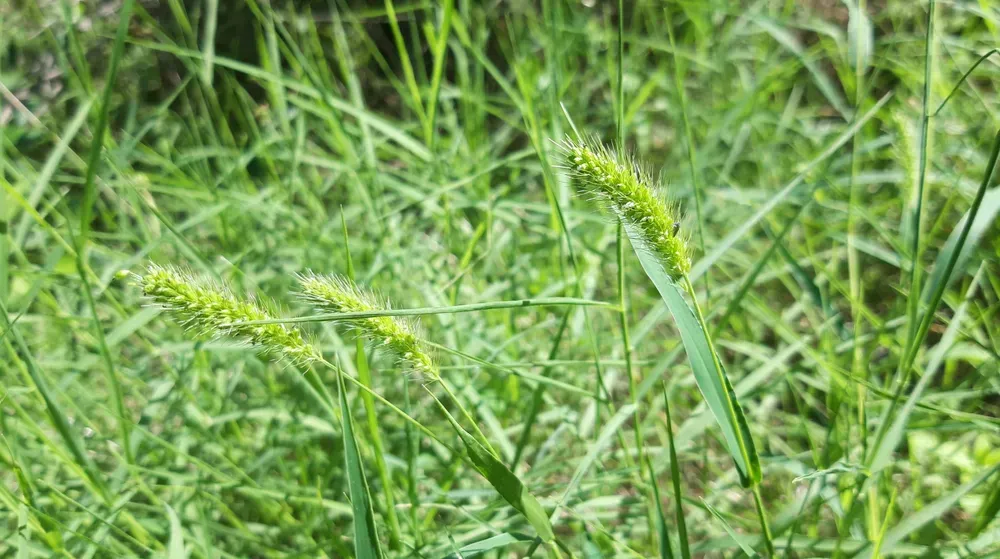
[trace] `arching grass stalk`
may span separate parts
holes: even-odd
[[[688,238],[681,233],[681,215],[676,206],[667,203],[651,177],[633,158],[619,153],[592,139],[566,139],[560,145],[564,154],[567,168],[583,192],[605,205],[617,218],[626,231],[644,269],[657,288],[676,321],[698,385],[723,432],[744,485],[752,489],[763,540],[769,555],[774,556],[774,548],[759,488],[761,477],[759,462],[747,423],[714,345],[690,279],[691,261]],[[685,302],[681,292],[686,292],[689,303]]]
[[[513,472],[503,464],[467,412],[445,383],[441,383],[448,395],[474,425],[482,441],[467,432],[441,407],[461,438],[465,452],[461,454],[412,417],[325,359],[317,348],[307,341],[297,328],[275,322],[262,303],[237,297],[223,285],[204,281],[174,268],[151,265],[145,275],[132,275],[147,297],[199,333],[215,337],[229,337],[303,368],[310,390],[334,421],[338,420],[335,403],[313,365],[324,365],[374,398],[454,454],[460,455],[488,481],[508,503],[521,513],[535,529],[541,540],[553,548],[561,544],[555,542],[551,525],[542,507]],[[397,317],[376,316],[360,320],[356,325],[366,336],[388,347],[409,364],[434,380],[440,380],[439,369],[423,348],[411,325],[405,324]],[[343,279],[310,275],[300,277],[307,298],[341,309],[363,310],[384,305],[372,294]]]
[[[448,384],[441,377],[439,367],[431,357],[424,344],[417,334],[418,327],[416,322],[397,316],[374,316],[353,321],[352,325],[360,335],[370,340],[378,347],[384,348],[395,355],[415,373],[432,381],[437,381],[448,396],[474,428],[474,433],[481,443],[495,455],[499,456],[483,433],[474,417],[461,402]],[[348,313],[380,311],[392,308],[388,300],[342,276],[307,273],[298,276],[302,298],[318,309],[325,312]]]
[[[132,274],[133,278],[149,300],[177,318],[180,323],[200,335],[212,337],[227,337],[244,343],[278,359],[299,367],[303,370],[309,387],[320,404],[330,415],[333,420],[338,421],[334,400],[314,367],[317,363],[327,367],[376,399],[406,421],[412,424],[437,442],[447,446],[441,439],[417,420],[322,357],[320,351],[302,335],[300,330],[280,324],[250,324],[246,323],[272,319],[272,315],[259,300],[238,299],[226,286],[199,278],[173,267],[166,267],[153,264],[148,267],[144,275]]]

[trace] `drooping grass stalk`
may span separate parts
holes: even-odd
[[[493,454],[498,455],[481,430],[476,420],[454,393],[447,382],[441,378],[439,369],[417,334],[416,324],[394,316],[374,316],[357,320],[352,323],[362,336],[391,352],[418,374],[438,383],[472,426],[477,437]],[[306,273],[298,276],[303,298],[314,306],[329,312],[352,312],[361,313],[387,310],[392,307],[387,300],[341,276]]]
[[[145,275],[132,275],[146,297],[178,319],[180,323],[199,334],[212,337],[228,337],[247,344],[271,356],[301,367],[309,384],[321,406],[337,421],[335,402],[313,365],[323,365],[337,374],[343,374],[346,380],[369,394],[396,414],[440,444],[447,446],[439,437],[418,421],[390,402],[322,357],[320,351],[305,339],[299,330],[278,324],[249,324],[254,321],[268,320],[272,317],[259,302],[238,298],[223,285],[209,282],[177,269],[153,264],[149,266]]]

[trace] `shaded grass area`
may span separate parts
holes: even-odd
[[[0,461],[1,557],[356,557],[353,492],[363,470],[374,510],[371,521],[389,557],[726,557],[767,550],[754,501],[697,386],[673,320],[617,225],[577,191],[556,144],[577,128],[611,144],[620,139],[686,214],[680,225],[694,253],[690,287],[746,417],[762,470],[759,491],[778,557],[993,556],[1000,551],[997,392],[1000,292],[999,197],[990,177],[997,128],[996,57],[1000,11],[988,2],[588,2],[278,2],[165,0],[112,2],[16,2],[0,5]],[[451,399],[443,409],[476,418],[476,430],[546,510],[560,546],[539,546],[534,529],[456,450],[462,442],[419,375],[339,322],[309,320],[301,326],[329,361],[357,381],[340,388],[348,406],[328,413],[301,372],[224,338],[198,339],[154,308],[119,270],[143,271],[149,262],[179,265],[245,295],[274,300],[279,317],[316,315],[297,296],[296,272],[339,273],[375,289],[418,318]],[[356,387],[362,384],[410,415],[440,443]],[[332,395],[338,384],[332,367],[314,375]]]

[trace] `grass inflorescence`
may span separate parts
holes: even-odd
[[[651,174],[633,158],[607,146],[594,139],[576,139],[567,138],[558,144],[565,155],[565,164],[577,182],[579,189],[606,205],[627,226],[634,227],[644,244],[642,248],[656,255],[674,280],[678,280],[689,273],[691,266],[688,238],[681,231],[681,215],[676,206],[665,201],[662,189],[656,186]]]
[[[416,372],[433,379],[439,377],[438,368],[419,338],[416,322],[405,318],[393,316],[378,316],[355,320],[351,322],[355,328],[379,347],[391,352]],[[345,313],[378,311],[391,309],[390,302],[373,291],[363,288],[346,277],[335,275],[319,275],[312,272],[298,275],[302,298],[318,309],[328,312]]]
[[[296,328],[278,324],[244,324],[249,322],[269,320],[274,317],[257,301],[237,298],[227,287],[197,277],[190,273],[173,267],[151,264],[143,274],[133,275],[146,297],[176,317],[180,323],[202,335],[214,337],[229,337],[295,363],[307,363],[321,359],[320,353],[315,346],[305,340],[301,332]]]

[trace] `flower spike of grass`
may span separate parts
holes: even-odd
[[[604,204],[625,224],[633,226],[641,238],[642,248],[649,251],[658,257],[673,280],[677,281],[691,271],[691,260],[687,238],[680,233],[681,214],[675,206],[668,203],[655,186],[651,175],[635,160],[592,139],[575,140],[567,138],[559,145],[565,156],[567,168],[579,183],[582,190]]]
[[[615,214],[627,235],[646,274],[654,284],[676,323],[697,384],[722,431],[729,451],[739,471],[741,483],[752,490],[764,542],[769,554],[773,556],[774,550],[759,487],[762,477],[758,456],[744,413],[713,342],[690,278],[691,262],[688,239],[679,234],[681,216],[677,208],[664,200],[649,174],[634,159],[605,146],[594,138],[575,140],[567,138],[560,145],[565,157],[567,167],[581,190],[604,204]],[[690,305],[684,298],[685,293],[690,300]]]
[[[353,322],[356,329],[365,337],[396,355],[401,361],[412,367],[414,371],[440,384],[448,396],[458,407],[465,418],[471,423],[480,442],[495,455],[499,456],[480,428],[477,421],[461,402],[448,384],[440,377],[440,370],[425,348],[424,342],[418,337],[416,324],[399,316],[375,316],[359,319]],[[334,275],[320,275],[309,272],[298,276],[303,298],[315,306],[325,311],[342,313],[349,312],[367,312],[383,310],[390,308],[388,300],[342,276]]]
[[[415,322],[392,316],[380,316],[361,319],[354,322],[355,327],[366,337],[395,354],[402,360],[413,367],[415,371],[435,380],[439,378],[439,370],[419,339]],[[330,312],[364,312],[391,308],[389,301],[373,292],[359,286],[348,278],[335,275],[322,275],[307,273],[298,276],[303,298],[320,309]]]
[[[279,324],[243,324],[252,321],[266,320],[271,317],[259,302],[239,299],[224,286],[208,283],[174,267],[151,264],[144,275],[134,275],[145,296],[154,303],[178,317],[181,323],[203,335],[218,337],[230,337],[297,364],[306,364],[321,360],[321,354],[314,346],[306,341],[299,330]]]

